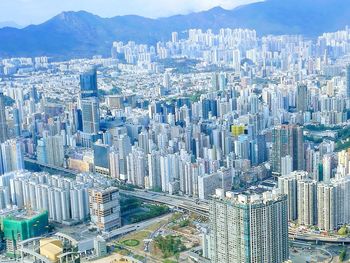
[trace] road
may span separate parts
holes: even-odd
[[[209,206],[208,202],[199,201],[199,202],[194,199],[185,197],[169,195],[162,193],[152,192],[136,189],[138,190],[132,191],[120,190],[120,192],[124,194],[142,199],[146,201],[157,203],[165,204],[173,207],[179,209],[195,213],[204,217],[209,217]],[[350,238],[335,238],[309,234],[297,234],[291,231],[290,230],[289,234],[290,240],[299,240],[311,242],[320,242],[331,243],[346,244],[350,244]]]
[[[24,161],[29,163],[33,164],[50,169],[56,171],[64,173],[69,175],[73,175],[75,176],[79,174],[80,172],[69,169],[68,169],[61,167],[48,164],[43,163],[33,159],[26,157],[24,157]]]
[[[162,193],[150,192],[142,190],[128,191],[124,190],[120,190],[120,193],[138,198],[149,202],[165,204],[172,207],[183,210],[195,213],[201,216],[205,217],[209,217],[209,206],[207,202],[199,201],[189,198],[177,196],[169,195]]]
[[[293,231],[289,230],[289,238],[292,240],[297,240],[306,241],[311,242],[309,241],[316,242],[332,243],[343,244],[350,244],[350,238],[331,237],[327,236],[316,235],[305,233],[302,234],[296,233]]]
[[[157,217],[144,221],[138,223],[127,225],[117,229],[111,231],[102,235],[104,239],[109,240],[113,238],[115,238],[119,236],[125,235],[131,232],[135,231],[139,231],[144,229],[154,224],[155,223],[160,221],[164,219],[165,218],[169,217],[169,214],[165,215],[164,215]]]

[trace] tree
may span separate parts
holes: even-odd
[[[345,246],[340,252],[339,257],[339,261],[342,262],[343,262],[346,256],[347,251]]]
[[[175,256],[186,249],[186,248],[183,244],[180,237],[175,236],[171,235],[169,235],[164,237],[160,236],[157,236],[154,240],[157,247],[162,251],[164,259],[165,258]]]

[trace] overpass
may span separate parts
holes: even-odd
[[[133,191],[119,190],[122,194],[135,197],[148,202],[154,203],[163,204],[179,209],[197,214],[204,217],[209,217],[209,207],[208,203],[204,202],[197,202],[191,198],[181,197],[169,195],[163,193],[149,192],[139,190]]]
[[[68,169],[61,167],[48,164],[40,162],[37,160],[32,159],[27,157],[24,157],[25,164],[26,163],[27,163],[38,166],[38,167],[47,169],[51,170],[55,172],[63,173],[72,176],[72,175],[74,176],[78,175],[80,172],[69,169]]]
[[[208,218],[209,216],[209,206],[208,202],[203,202],[198,203],[193,199],[184,197],[168,195],[163,193],[148,192],[141,190],[132,191],[120,190],[121,193],[127,195],[135,197],[148,202],[163,204],[196,214]],[[326,243],[345,244],[350,244],[350,238],[335,238],[317,235],[303,234],[296,234],[290,231],[289,234],[289,240],[297,240],[309,242],[315,242],[316,244],[320,242]]]
[[[344,244],[350,244],[350,238],[337,238],[325,236],[317,235],[305,234],[299,235],[301,234],[296,234],[293,232],[289,231],[289,236],[290,240],[294,240],[310,242],[315,242],[316,244],[321,243],[330,243],[346,245]]]

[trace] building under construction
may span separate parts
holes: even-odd
[[[22,241],[31,238],[41,236],[48,232],[49,228],[48,217],[48,211],[41,212],[27,211],[23,210],[11,213],[5,216],[2,221],[1,229],[4,234],[4,238],[6,242],[6,253],[8,257],[15,258],[18,254],[18,244]]]

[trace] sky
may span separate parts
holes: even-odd
[[[153,18],[162,17],[179,14],[186,14],[191,12],[207,10],[213,7],[220,6],[226,9],[231,9],[240,5],[256,2],[259,0],[0,0],[0,22],[9,21],[14,22],[20,25],[25,26],[29,24],[37,24],[45,21],[63,11],[76,11],[83,10],[105,17],[112,17],[118,15],[134,14]]]

